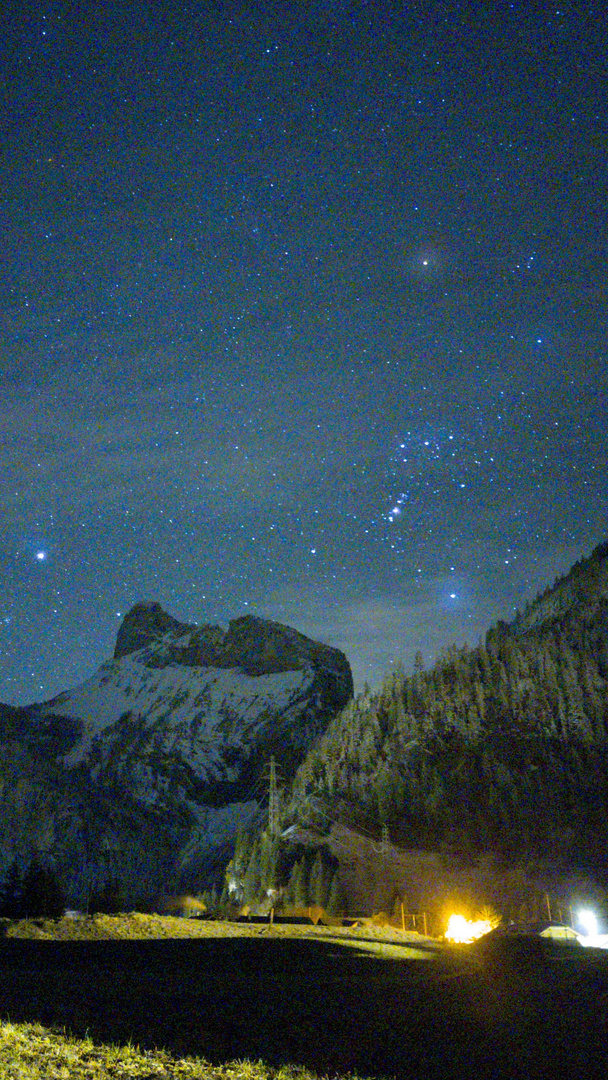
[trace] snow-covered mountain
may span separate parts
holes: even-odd
[[[28,847],[52,858],[77,894],[110,874],[133,884],[133,867],[150,892],[155,876],[179,878],[190,887],[202,881],[224,857],[238,826],[249,822],[259,811],[265,796],[264,774],[272,755],[285,779],[290,778],[313,741],[352,695],[352,674],[344,654],[277,623],[250,616],[234,620],[228,627],[185,625],[169,615],[157,604],[139,604],[128,613],[119,630],[114,656],[85,683],[47,702],[20,709],[2,709],[3,742],[27,755],[27,785],[20,784],[20,799],[38,805],[38,813],[15,815],[9,772],[0,783],[0,810],[5,858]],[[142,859],[141,843],[150,848]]]

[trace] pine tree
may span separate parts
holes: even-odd
[[[274,897],[277,886],[277,867],[279,851],[279,838],[264,831],[260,839],[259,867],[260,887],[260,900],[264,897]]]
[[[0,893],[0,917],[9,918],[19,918],[23,916],[22,900],[23,886],[23,875],[18,861],[15,857],[10,865]]]
[[[345,908],[344,899],[339,876],[339,870],[337,867],[331,879],[327,900],[326,907],[329,913],[334,915],[341,914],[345,914]]]
[[[118,879],[114,877],[107,880],[101,888],[93,891],[89,898],[88,908],[89,912],[93,914],[97,913],[116,914],[123,910],[123,893]]]
[[[311,867],[308,885],[308,903],[316,905],[320,907],[325,907],[327,899],[324,862],[320,851],[317,851]]]
[[[260,841],[256,840],[252,846],[248,864],[243,880],[243,899],[247,902],[254,902],[258,900],[261,891],[260,854]]]
[[[305,860],[301,859],[294,863],[289,879],[286,891],[286,901],[289,906],[296,908],[305,908],[308,904],[307,874]]]
[[[31,863],[23,878],[21,897],[21,907],[26,917],[45,917],[56,918],[62,916],[66,905],[64,893],[56,874],[50,867],[43,865],[35,858]]]

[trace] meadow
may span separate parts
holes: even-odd
[[[90,920],[62,920],[63,929],[44,922],[8,925],[0,942],[0,1062],[3,1078],[155,1078],[293,1080],[309,1076],[410,1077],[550,1077],[565,1073],[570,1077],[605,1077],[608,1072],[608,957],[598,951],[540,945],[529,948],[448,948],[412,936],[371,928],[278,927],[162,920],[163,937],[152,919],[134,917],[103,924]],[[44,1052],[55,1057],[38,1073]],[[172,931],[174,921],[187,935],[178,938]]]

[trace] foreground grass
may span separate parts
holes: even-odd
[[[247,924],[208,921],[161,915],[133,912],[114,915],[101,914],[55,919],[45,918],[25,919],[12,921],[4,920],[4,936],[9,937],[64,941],[77,940],[114,940],[125,939],[132,940],[173,938],[242,936],[250,929]]]
[[[319,1076],[343,1077],[395,1075],[394,1058],[400,1051],[403,1003],[394,999],[395,980],[401,984],[402,963],[388,962],[384,951],[398,946],[381,939],[364,939],[362,927],[341,936],[334,928],[210,923],[150,916],[108,916],[5,924],[0,946],[0,1017],[13,1025],[0,1030],[0,1080],[90,1080],[113,1080],[191,1077],[203,1080],[302,1080]],[[398,1028],[377,1012],[386,1003],[399,1014]],[[407,958],[415,973],[438,966]],[[397,957],[402,961],[411,948],[408,941]],[[406,975],[408,999],[411,981]]]
[[[3,1080],[315,1080],[316,1075],[296,1066],[273,1069],[262,1064],[243,1060],[215,1066],[199,1058],[175,1058],[162,1051],[142,1051],[137,1047],[96,1044],[90,1039],[80,1039],[34,1024],[0,1023],[0,1075]]]
[[[254,924],[215,920],[201,920],[162,915],[133,912],[114,915],[84,915],[73,918],[48,919],[0,920],[0,937],[61,941],[128,940],[147,940],[197,938],[266,938],[339,940],[343,945],[366,950],[384,957],[430,959],[433,955],[429,941],[416,933],[372,924],[349,927],[293,924]]]
[[[548,943],[495,942],[493,947],[448,949],[432,942],[412,943],[400,935],[400,947],[372,927],[332,928],[174,922],[189,934],[179,940],[169,919],[162,919],[163,934],[154,933],[155,917],[122,916],[45,923],[11,924],[0,941],[0,1075],[0,1080],[184,1080],[307,1080],[324,1075],[336,1080],[354,1075],[402,1080],[538,1080],[567,1074],[570,1080],[608,1080],[608,955],[597,950],[559,948]],[[79,939],[71,937],[77,922]]]

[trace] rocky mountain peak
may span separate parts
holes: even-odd
[[[315,671],[326,696],[339,707],[347,703],[353,692],[352,674],[346,657],[337,649],[313,640],[292,628],[271,620],[249,614],[231,620],[227,631],[216,625],[199,626],[183,623],[166,613],[158,602],[136,604],[127,614],[118,632],[114,656],[116,661],[143,649],[147,650],[146,664],[151,667],[160,667],[172,664],[189,667],[214,667],[220,669],[238,668],[251,677],[262,676],[308,668]]]
[[[170,632],[176,633],[183,632],[191,628],[186,624],[180,623],[177,619],[166,613],[158,602],[137,603],[126,615],[119,629],[114,654],[114,659],[119,659],[148,645]]]

